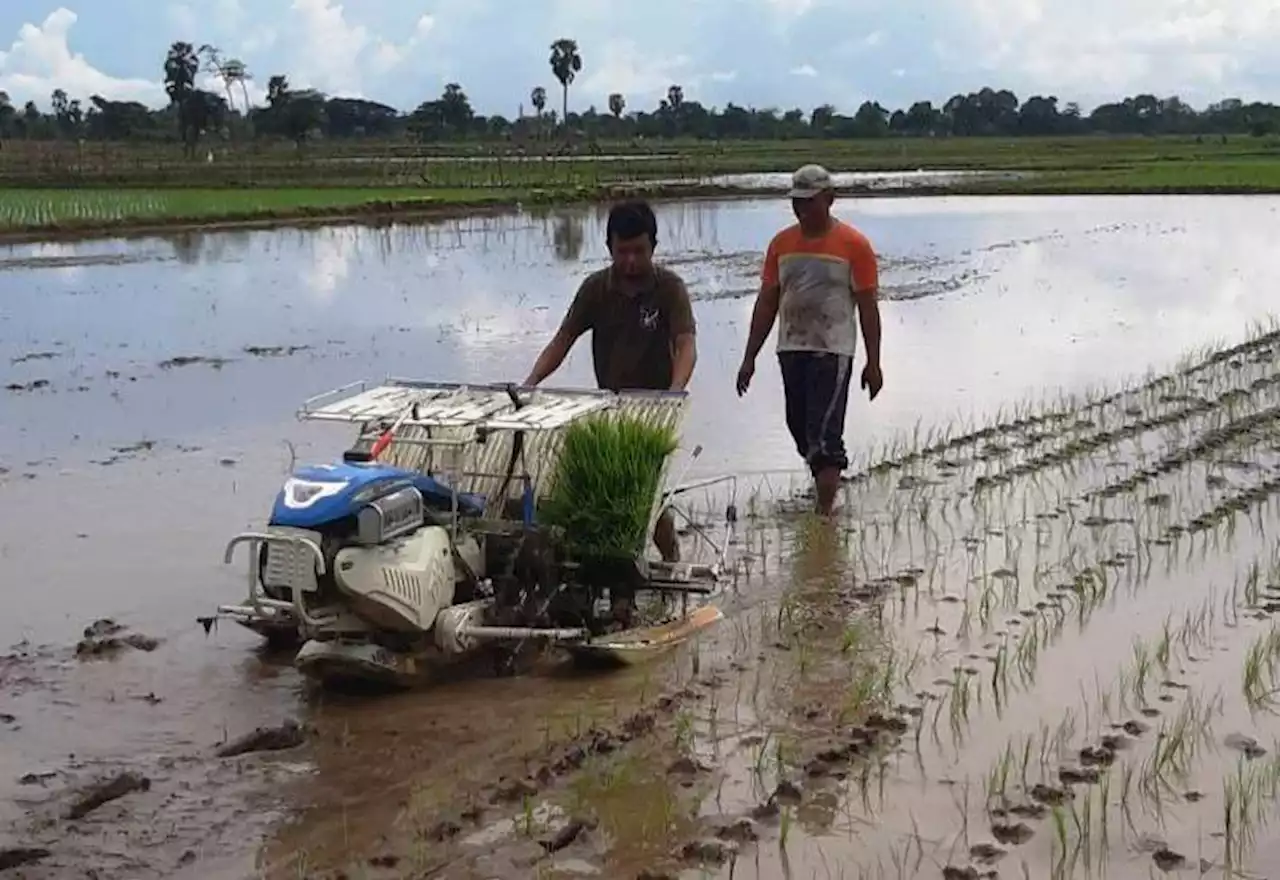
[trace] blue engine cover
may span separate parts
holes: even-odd
[[[343,462],[325,465],[309,465],[296,468],[276,497],[269,525],[313,529],[354,514],[370,501],[408,485],[413,485],[422,493],[427,507],[448,510],[453,502],[450,487],[434,478],[409,470],[374,462]],[[461,514],[480,515],[484,509],[484,498],[478,495],[459,493],[458,508]]]

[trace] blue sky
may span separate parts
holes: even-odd
[[[988,84],[1079,101],[1086,106],[1141,91],[1179,95],[1197,105],[1224,97],[1280,100],[1280,4],[1273,0],[822,0],[345,0],[62,0],[0,0],[0,87],[17,103],[34,97],[44,107],[54,87],[84,99],[94,93],[161,104],[160,69],[165,48],[174,39],[213,44],[246,62],[260,88],[272,73],[286,73],[294,85],[377,99],[406,109],[437,95],[446,81],[460,81],[480,112],[515,115],[534,85],[545,85],[557,107],[560,98],[547,64],[549,43],[562,35],[578,39],[585,67],[569,94],[572,108],[603,107],[610,91],[623,92],[631,109],[653,106],[671,83],[681,83],[687,98],[718,106],[726,103],[808,109],[826,102],[850,113],[867,97],[895,107],[923,97],[935,101]]]

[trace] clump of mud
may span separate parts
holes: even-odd
[[[5,385],[6,390],[16,393],[27,393],[48,388],[51,384],[49,380],[45,379],[37,379],[24,383],[12,382]]]
[[[49,850],[36,847],[11,847],[7,848],[0,848],[0,871],[21,867],[43,860],[51,855]]]
[[[92,786],[81,795],[68,809],[65,817],[71,820],[78,820],[104,805],[133,793],[149,791],[151,786],[150,778],[131,772],[123,772],[113,777]]]
[[[83,658],[113,656],[127,649],[133,649],[146,652],[154,651],[159,645],[158,639],[140,633],[128,632],[126,627],[109,618],[104,618],[93,622],[83,631],[83,637],[76,645],[76,656]]]
[[[10,359],[11,364],[16,365],[33,361],[56,359],[61,354],[54,351],[34,351]]]
[[[281,725],[273,727],[259,727],[249,733],[219,747],[216,751],[216,755],[221,758],[234,757],[256,752],[273,751],[281,751],[297,747],[305,741],[307,731],[294,720],[290,720]]]
[[[307,345],[285,345],[263,346],[250,345],[243,348],[244,353],[259,358],[290,356],[298,352],[310,350],[311,346]]]
[[[214,356],[198,355],[179,355],[159,362],[158,367],[163,370],[167,370],[194,365],[207,365],[215,369],[220,369],[230,362],[228,359]]]

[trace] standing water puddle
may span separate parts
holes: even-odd
[[[1041,479],[1013,509],[989,500],[1028,473],[1025,457],[1050,464],[1111,447],[1088,438],[1130,420],[1166,419],[1135,436],[1151,462],[1204,431],[1272,405],[1264,360],[1213,372],[1210,386],[1183,383],[1102,413],[983,437],[955,455],[933,455],[851,500],[855,540],[826,567],[812,562],[814,537],[798,552],[794,527],[772,525],[764,506],[742,549],[773,562],[747,579],[729,620],[699,649],[621,676],[495,680],[483,675],[375,703],[305,695],[286,658],[261,654],[255,638],[226,625],[206,636],[193,619],[241,593],[240,572],[219,564],[224,537],[262,520],[291,460],[332,457],[349,438],[290,418],[303,398],[356,379],[395,375],[484,382],[523,378],[585,272],[604,264],[602,211],[469,219],[439,224],[211,232],[121,241],[15,247],[0,254],[0,487],[5,503],[0,548],[15,613],[1,620],[0,721],[0,817],[51,854],[29,870],[33,878],[92,863],[103,877],[212,876],[222,858],[236,876],[283,805],[302,809],[265,852],[282,877],[376,858],[394,871],[435,865],[449,833],[431,839],[443,795],[529,772],[526,756],[584,728],[627,718],[700,659],[698,708],[669,715],[675,733],[650,753],[632,748],[626,767],[584,772],[562,812],[529,812],[534,825],[592,803],[598,826],[565,851],[565,863],[653,861],[667,852],[672,827],[693,834],[695,821],[668,791],[701,791],[702,764],[729,777],[702,817],[756,809],[822,731],[849,730],[813,708],[848,702],[849,668],[830,658],[862,655],[933,670],[914,690],[952,692],[932,681],[988,677],[1009,632],[1056,625],[1054,589],[1094,590],[1081,573],[1130,553],[1150,573],[1189,522],[1265,482],[1267,433],[1231,435],[1245,468],[1174,459],[1139,510],[1164,512],[1145,519],[1087,493],[1133,476],[1132,454],[1088,465],[1071,485]],[[867,200],[840,209],[871,236],[882,261],[885,393],[872,405],[853,395],[847,438],[860,464],[927,445],[930,429],[1021,419],[1017,401],[1112,384],[1215,342],[1236,339],[1271,306],[1280,271],[1267,256],[1278,203],[1273,199],[1151,198]],[[798,464],[782,423],[779,381],[766,351],[748,397],[731,392],[765,243],[790,218],[785,201],[661,205],[659,254],[685,275],[695,300],[700,348],[684,442],[705,447],[696,474],[792,469]],[[951,750],[941,769],[876,771],[852,797],[870,805],[877,779],[959,778],[889,815],[851,809],[847,784],[801,789],[798,805],[781,804],[748,876],[822,872],[822,863],[854,859],[847,840],[874,819],[901,834],[856,854],[888,866],[906,843],[925,876],[982,866],[986,830],[957,843],[958,802],[984,800],[982,780],[1080,686],[1075,657],[1048,664],[1014,710],[970,747],[950,727],[954,703],[898,695]],[[1203,619],[1185,610],[1235,582],[1236,568],[1217,561],[1166,575],[1140,606],[1120,603],[1091,622],[1085,709],[1073,728],[1098,727],[1100,693],[1119,719],[1119,687],[1103,673],[1133,660],[1133,609],[1154,625],[1170,614],[1193,656],[1214,650]],[[303,751],[217,760],[219,743],[292,716],[314,727]],[[126,770],[146,775],[151,785],[70,822],[59,817],[68,789]],[[73,656],[85,626],[107,616],[159,642],[90,661]],[[875,589],[850,600],[839,585],[888,576],[911,580],[918,596],[878,606],[897,621],[866,629],[858,622]],[[1199,413],[1193,398],[1234,392],[1253,396],[1221,415]],[[557,381],[589,383],[588,346],[582,342]],[[493,871],[529,877],[522,854],[498,853]],[[626,840],[626,809],[643,802],[645,834]],[[675,770],[668,745],[679,738],[701,763]],[[1151,690],[1182,675],[1139,664]],[[760,502],[787,492],[783,479]],[[503,820],[520,824],[518,801]],[[31,829],[26,812],[52,824]]]

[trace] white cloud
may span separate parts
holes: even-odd
[[[375,43],[364,25],[352,25],[347,22],[342,4],[323,0],[292,0],[290,10],[298,16],[300,29],[289,80],[299,87],[312,87],[328,92],[338,92],[358,96],[362,94],[363,77],[359,60],[363,52]]]
[[[799,18],[805,15],[814,6],[815,0],[767,0],[768,6],[785,21]]]
[[[381,78],[403,64],[435,28],[436,19],[425,13],[418,18],[412,31],[402,44],[372,33],[365,25],[349,23],[343,4],[329,0],[292,0],[290,10],[300,18],[301,38],[296,42],[289,74],[291,83],[297,87],[310,87],[329,93],[352,97],[372,97],[366,93],[366,74]]]
[[[213,5],[213,12],[215,20],[221,25],[228,27],[236,27],[246,15],[245,9],[240,0],[217,0]]]
[[[265,52],[275,47],[275,42],[280,37],[276,29],[268,24],[261,24],[252,29],[239,45],[239,49],[246,54],[253,52]]]
[[[586,66],[570,90],[571,107],[600,106],[610,92],[621,91],[634,109],[650,109],[674,82],[692,99],[709,105],[802,106],[828,102],[849,113],[865,98],[896,106],[989,86],[1012,88],[1021,98],[1038,92],[1091,106],[1140,92],[1181,96],[1199,106],[1224,97],[1275,99],[1280,76],[1280,3],[1275,0],[1085,0],[1050,6],[1048,0],[906,0],[896,5],[865,0],[651,0],[639,6],[610,7],[595,0],[546,0],[524,4],[491,0],[164,0],[150,13],[140,0],[80,0],[81,18],[63,8],[15,33],[1,34],[0,83],[13,96],[45,102],[55,86],[82,98],[91,93],[163,105],[158,58],[174,37],[214,43],[229,57],[241,57],[260,78],[284,73],[294,85],[413,107],[449,80],[461,82],[481,113],[508,112],[539,82],[556,93],[546,62],[550,41],[565,34],[578,40]],[[95,56],[88,60],[67,46],[91,27]],[[18,10],[29,9],[37,0],[15,0]]]
[[[631,40],[610,40],[594,53],[601,61],[577,80],[571,88],[571,98],[575,87],[590,95],[606,95],[613,92],[621,92],[636,107],[646,107],[664,98],[671,84],[680,84],[688,95],[700,78],[694,74],[691,59],[683,55],[668,57],[640,47]]]
[[[1047,0],[951,0],[974,22],[972,37],[980,65],[1004,79],[1021,81],[1025,88],[1043,89],[1073,99],[1082,94],[1104,101],[1140,91],[1210,100],[1240,88],[1244,80],[1274,65],[1274,47],[1280,38],[1280,6],[1271,0],[1085,0],[1049,7]]]
[[[95,93],[112,100],[136,100],[151,104],[163,104],[166,100],[160,83],[141,79],[116,78],[104,73],[89,63],[82,54],[71,52],[68,43],[68,35],[78,16],[68,8],[60,7],[47,16],[41,25],[26,23],[19,30],[17,38],[6,52],[0,52],[0,89],[8,92],[15,103],[21,103],[29,99],[46,102],[53,89],[61,88],[73,99],[85,100]]]
[[[166,15],[175,33],[190,33],[195,31],[198,26],[198,19],[193,9],[185,3],[180,3],[169,6],[166,11]]]
[[[372,69],[375,74],[384,75],[407,60],[411,53],[433,30],[435,21],[431,15],[424,14],[418,19],[413,32],[404,44],[398,45],[380,38],[377,41],[372,60]]]

